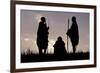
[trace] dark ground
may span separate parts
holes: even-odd
[[[45,62],[50,61],[48,62],[53,61],[67,61],[71,60],[69,61],[74,60],[85,60],[89,59],[89,52],[84,53],[80,52],[81,53],[74,53],[76,54],[70,53],[66,53],[65,55],[61,55],[49,54],[43,55],[28,53],[30,54],[21,54],[21,63],[35,62]]]

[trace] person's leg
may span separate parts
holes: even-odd
[[[39,49],[39,54],[42,54],[42,49]]]
[[[73,52],[75,55],[76,48],[75,44],[74,46],[73,44]]]
[[[44,49],[44,54],[46,54],[46,49]]]
[[[45,42],[44,50],[44,54],[48,53],[47,52],[48,44],[49,43]]]

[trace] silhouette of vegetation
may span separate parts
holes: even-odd
[[[69,61],[74,60],[85,60],[91,58],[89,56],[89,52],[83,53],[84,52],[80,52],[78,53],[69,53],[57,55],[55,54],[48,54],[44,55],[46,54],[39,55],[41,54],[36,54],[30,53],[24,54],[26,53],[21,54],[21,61],[22,63],[33,62],[41,62],[54,61],[67,61],[71,60]]]

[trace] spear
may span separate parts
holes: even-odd
[[[68,44],[69,44],[68,41],[68,34],[67,36],[67,48],[68,52],[69,50],[68,47],[69,49]],[[69,29],[69,17],[68,19],[68,22],[67,33]]]

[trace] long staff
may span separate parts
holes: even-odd
[[[68,39],[68,34],[67,36],[67,49],[69,52],[69,49],[68,44],[69,46]],[[67,33],[69,29],[69,17],[68,19],[68,22]]]

